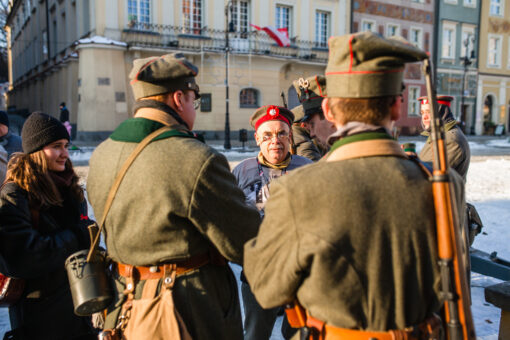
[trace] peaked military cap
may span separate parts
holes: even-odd
[[[291,126],[294,120],[294,114],[289,110],[283,107],[272,105],[268,105],[257,109],[253,114],[250,119],[250,123],[252,127],[254,127],[256,131],[260,125],[265,122],[273,120],[277,120],[282,121],[286,123]]]
[[[315,75],[305,79],[301,78],[293,82],[293,86],[295,87],[299,100],[303,107],[304,111],[307,116],[310,116],[315,113],[322,111],[321,104],[324,97],[326,97],[326,78],[321,75]]]
[[[294,123],[298,123],[303,121],[305,117],[305,113],[302,105],[300,105],[295,107],[290,111],[293,113],[294,117]]]
[[[180,53],[173,54],[168,54],[158,57],[152,57],[134,60],[133,67],[129,76],[134,94],[136,100],[145,97],[158,95],[179,90],[194,90],[198,99],[199,95],[199,88],[195,81],[195,77],[198,73],[198,68],[190,62]]]
[[[454,97],[446,95],[438,95],[436,98],[438,104],[445,105],[449,107],[451,106],[451,102],[453,101]],[[419,100],[421,105],[426,105],[429,103],[428,98],[427,96],[423,96],[418,98],[418,102]]]
[[[395,95],[399,95],[402,90],[402,83],[405,63],[421,61],[427,58],[427,53],[412,45],[402,38],[398,37],[385,38],[372,32],[365,32],[329,38],[329,57],[326,72],[326,78],[328,86],[327,97],[356,98],[365,98]]]

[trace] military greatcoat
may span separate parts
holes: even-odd
[[[313,161],[317,161],[323,156],[320,151],[314,143],[309,134],[307,130],[297,125],[292,125],[293,140],[296,150],[296,154],[300,156],[305,157]]]
[[[246,205],[243,193],[237,186],[225,157],[195,138],[182,126],[175,126],[182,134],[178,136],[163,135],[144,149],[129,169],[119,189],[105,223],[107,248],[110,256],[114,261],[133,265],[146,266],[186,259],[216,249],[228,260],[237,263],[243,263],[243,244],[256,234],[260,221],[258,211]],[[178,277],[174,287],[174,302],[193,339],[243,339],[242,326],[236,282],[230,267],[208,264],[194,271]],[[135,118],[126,121],[117,128],[110,138],[97,147],[90,160],[90,170],[87,183],[88,195],[97,218],[101,218],[107,195],[121,166],[142,138],[164,125],[144,118]],[[114,327],[120,304],[118,299],[116,305],[110,308],[105,328]],[[124,284],[122,279],[117,278],[117,291],[122,292]]]
[[[256,297],[262,307],[267,308],[286,304],[297,298],[312,316],[336,327],[382,331],[403,328],[422,322],[439,308],[439,275],[435,229],[435,219],[431,185],[423,171],[411,160],[393,156],[375,156],[330,162],[322,161],[296,170],[273,184],[270,198],[266,206],[266,215],[257,237],[245,245],[245,274]],[[455,187],[461,204],[463,187],[459,185]],[[461,181],[460,176],[453,174],[458,185]]]
[[[455,121],[445,124],[445,129],[446,131],[445,136],[447,152],[448,162],[451,168],[455,169],[462,177],[465,181],[469,167],[471,154],[469,144],[465,136],[459,127],[457,126]],[[425,162],[432,162],[433,156],[432,143],[430,137],[429,137],[419,154],[420,159]]]

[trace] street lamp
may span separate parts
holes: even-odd
[[[474,49],[472,50],[469,59],[468,56],[468,51],[469,43],[470,39],[474,41],[474,37],[471,36],[471,34],[468,34],[465,41],[463,43],[465,47],[465,52],[464,56],[460,58],[462,64],[464,68],[462,84],[461,103],[461,113],[460,118],[461,128],[464,133],[465,131],[466,108],[464,104],[465,100],[466,78],[468,68],[472,63],[472,59],[475,59]],[[471,129],[471,134],[475,133],[474,132],[474,124],[472,124]]]
[[[229,79],[228,75],[229,65],[228,60],[229,62],[229,52],[230,48],[229,43],[229,32],[234,31],[233,27],[233,23],[229,23],[229,14],[228,16],[229,9],[232,10],[232,2],[233,1],[229,0],[225,8],[225,16],[226,20],[225,31],[225,74],[226,96],[226,102],[225,125],[225,136],[224,147],[227,151],[231,149],[230,136],[229,110]]]

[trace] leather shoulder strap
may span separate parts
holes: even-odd
[[[90,262],[93,254],[97,248],[102,230],[103,230],[105,221],[119,187],[123,179],[129,168],[134,161],[144,148],[154,139],[158,136],[165,132],[172,130],[172,128],[168,126],[164,126],[145,137],[137,146],[123,164],[108,194],[103,213],[99,225],[99,230],[92,244],[87,257],[87,262]]]
[[[378,139],[376,140],[368,140],[350,143],[342,146],[333,151],[326,159],[327,162],[331,162],[351,159],[378,156],[394,156],[408,159],[407,154],[402,150],[400,146],[396,141],[387,139]]]

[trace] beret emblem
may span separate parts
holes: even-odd
[[[267,113],[268,114],[273,117],[278,115],[279,113],[279,111],[277,107],[269,107]]]
[[[307,89],[309,86],[310,85],[308,80],[303,79],[305,78],[300,78],[298,81],[300,87],[304,89]]]

